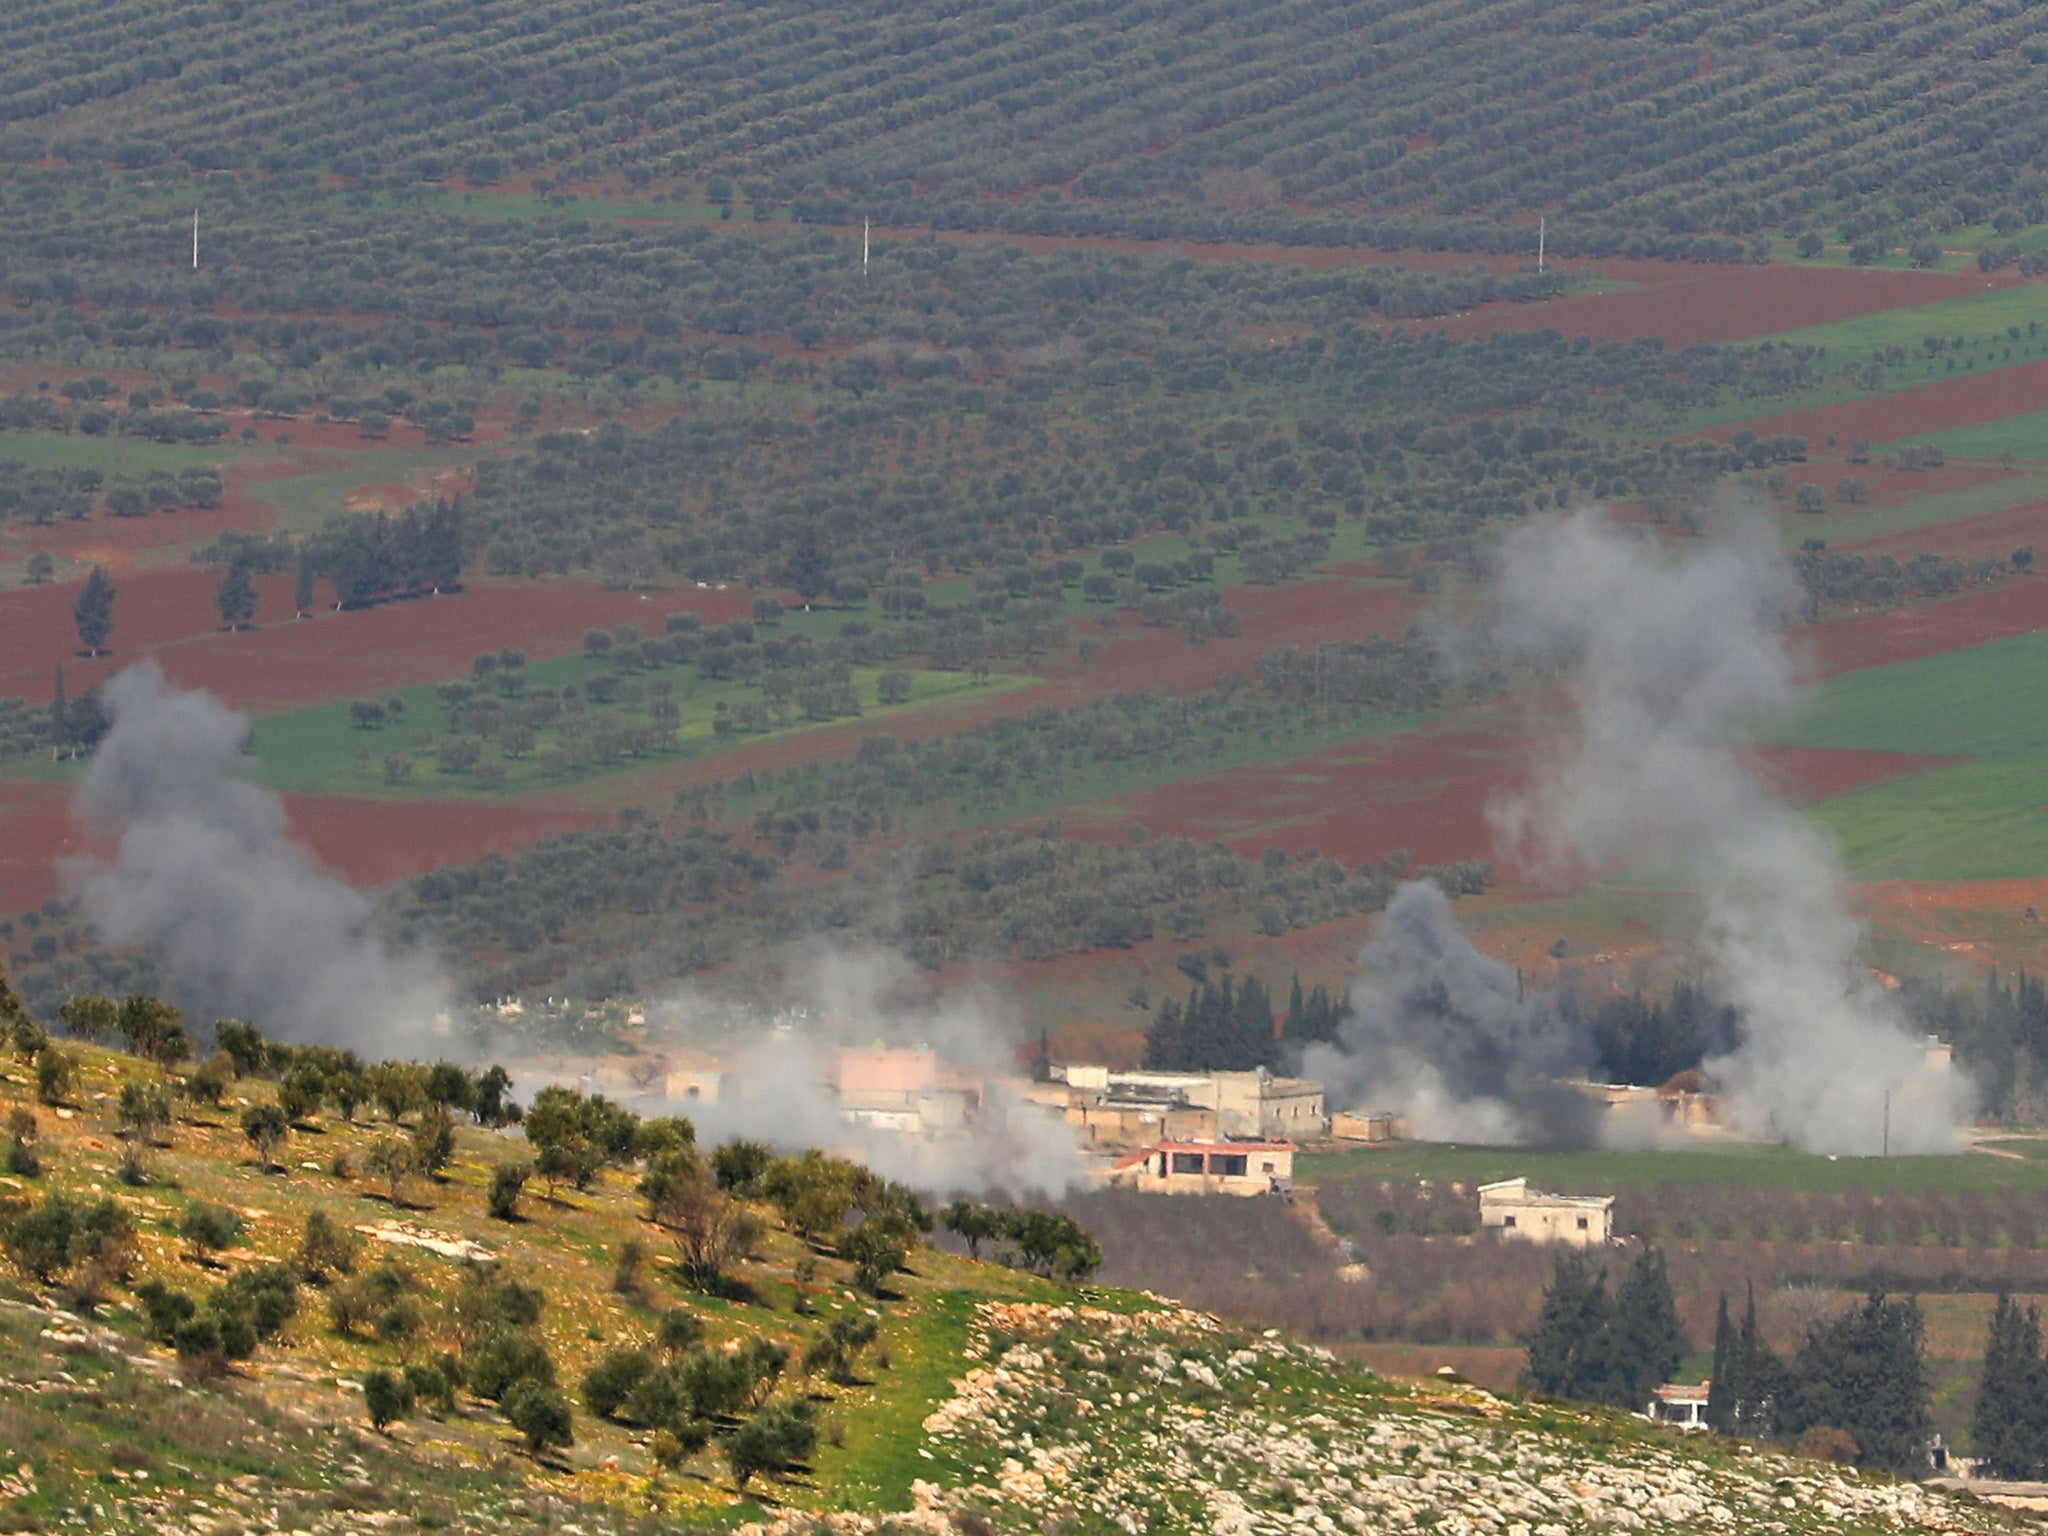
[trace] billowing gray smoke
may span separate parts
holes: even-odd
[[[1583,1030],[1563,1019],[1544,999],[1526,1000],[1512,970],[1477,950],[1458,928],[1445,895],[1431,882],[1400,885],[1358,960],[1366,976],[1354,987],[1338,1045],[1311,1047],[1302,1069],[1325,1082],[1333,1102],[1399,1108],[1414,1134],[1428,1139],[1485,1143],[1587,1144],[1593,1137],[1595,1107],[1585,1095],[1559,1085],[1559,1078],[1590,1066],[1592,1050]]]
[[[1498,807],[1497,825],[1509,846],[1542,867],[1599,871],[1646,863],[1670,867],[1700,896],[1701,918],[1696,940],[1715,990],[1744,1013],[1745,1043],[1709,1066],[1740,1128],[1817,1151],[1862,1154],[1880,1150],[1888,1111],[1893,1151],[1953,1150],[1957,1089],[1924,1069],[1918,1044],[1854,962],[1860,927],[1845,909],[1838,853],[1830,840],[1774,796],[1743,763],[1738,744],[1751,729],[1798,699],[1797,679],[1783,630],[1798,594],[1770,524],[1757,512],[1730,509],[1703,549],[1675,556],[1595,510],[1525,528],[1503,543],[1497,574],[1496,644],[1511,657],[1563,666],[1571,726],[1543,754],[1530,792]]]
[[[236,774],[250,722],[208,693],[171,689],[154,661],[146,661],[110,679],[103,692],[111,726],[95,754],[76,798],[74,812],[94,834],[119,836],[115,861],[74,860],[65,873],[105,942],[149,946],[160,954],[172,997],[202,1021],[236,1016],[283,1037],[372,1048],[404,1042],[416,1051],[424,1032],[445,1021],[451,994],[437,967],[426,956],[394,952],[369,931],[369,900],[323,871],[309,851],[289,839],[281,801]]]
[[[1559,878],[1647,867],[1698,893],[1697,949],[1711,989],[1743,1013],[1743,1043],[1707,1066],[1738,1129],[1827,1153],[1919,1152],[1954,1150],[1969,1085],[1928,1067],[1902,1019],[1854,963],[1860,928],[1844,907],[1840,863],[1832,842],[1776,798],[1745,764],[1739,745],[1752,728],[1798,701],[1797,674],[1783,631],[1798,594],[1770,524],[1753,510],[1725,509],[1703,544],[1677,553],[1595,509],[1527,525],[1503,541],[1496,564],[1490,650],[1498,659],[1545,669],[1551,676],[1529,789],[1490,808],[1499,840],[1524,867]],[[1474,991],[1474,954],[1445,934],[1450,920],[1437,902],[1427,924],[1392,909],[1361,959],[1368,970],[1343,1035],[1363,1097],[1407,1111],[1421,1134],[1467,1136],[1492,1121],[1495,1138],[1533,1139],[1525,1084],[1566,1049],[1548,1035],[1538,1012],[1510,1007],[1501,972]],[[1435,986],[1458,998],[1469,1024],[1447,1034],[1433,1009],[1406,1003]],[[1474,1027],[1503,1067],[1492,1085],[1469,1068]]]

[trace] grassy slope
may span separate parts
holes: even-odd
[[[191,1291],[246,1263],[283,1259],[295,1247],[307,1213],[322,1208],[348,1226],[392,1219],[485,1244],[510,1272],[547,1289],[550,1300],[541,1325],[567,1388],[608,1348],[647,1339],[660,1309],[685,1304],[702,1314],[714,1344],[760,1332],[797,1347],[835,1314],[867,1305],[848,1288],[848,1266],[821,1255],[808,1317],[793,1313],[792,1266],[806,1251],[793,1236],[774,1230],[742,1273],[752,1302],[705,1298],[680,1285],[657,1232],[639,1221],[629,1176],[608,1173],[590,1193],[565,1192],[553,1203],[534,1185],[517,1225],[489,1219],[482,1198],[493,1166],[525,1155],[523,1141],[478,1129],[460,1131],[458,1157],[442,1181],[408,1180],[405,1211],[393,1213],[381,1185],[329,1171],[344,1153],[357,1164],[389,1127],[324,1118],[295,1133],[280,1155],[285,1171],[263,1174],[236,1126],[236,1101],[268,1097],[268,1085],[243,1081],[225,1108],[185,1114],[150,1160],[150,1183],[130,1190],[115,1179],[120,1143],[111,1113],[118,1086],[141,1066],[115,1053],[91,1051],[66,1115],[40,1107],[42,1179],[0,1178],[0,1198],[61,1188],[120,1197],[141,1228],[138,1279],[156,1275]],[[77,1437],[126,1438],[124,1412],[148,1418],[134,1433],[175,1488],[198,1494],[223,1478],[273,1468],[276,1480],[326,1489],[336,1458],[307,1423],[361,1424],[360,1402],[344,1388],[369,1368],[398,1363],[391,1347],[332,1333],[317,1291],[308,1289],[282,1340],[264,1346],[222,1390],[220,1416],[278,1426],[274,1451],[246,1456],[222,1449],[250,1439],[245,1429],[184,1443],[173,1398],[130,1387],[171,1366],[171,1356],[141,1341],[132,1309],[120,1295],[100,1318],[118,1332],[78,1356],[123,1387],[59,1425],[5,1432],[13,1396],[0,1386],[0,1441],[51,1445],[50,1471],[27,1512],[47,1511],[89,1491],[108,1452],[83,1446]],[[1059,1299],[1070,1293],[1028,1275],[924,1249],[883,1310],[887,1366],[847,1389],[811,1383],[827,1433],[810,1475],[776,1492],[779,1498],[901,1508],[917,1469],[905,1440],[946,1391],[975,1298]],[[518,1455],[509,1430],[486,1405],[470,1403],[446,1421],[417,1417],[386,1442],[365,1434],[360,1441],[402,1454],[434,1491],[467,1505],[471,1468],[501,1494],[523,1482],[599,1502],[646,1491],[645,1435],[577,1412],[577,1444],[552,1468]],[[196,1200],[232,1206],[250,1223],[241,1244],[212,1272],[191,1262],[176,1234],[184,1210]],[[724,1517],[734,1506],[715,1455],[706,1453],[655,1490],[663,1507]],[[13,1304],[34,1299],[15,1272],[1,1269],[0,1368],[14,1381],[37,1369],[38,1341]],[[369,1242],[364,1262],[391,1256],[418,1279],[431,1316],[461,1283],[460,1261]],[[655,1252],[644,1294],[622,1295],[611,1284],[618,1250],[632,1236]],[[33,1096],[13,1063],[0,1088],[0,1116]]]
[[[722,1528],[770,1509],[904,1510],[915,1501],[986,1519],[988,1531],[1112,1530],[1111,1517],[1135,1512],[1154,1529],[1212,1529],[1224,1510],[1360,1507],[1398,1523],[1396,1505],[1472,1497],[1455,1487],[1415,1488],[1416,1457],[1455,1484],[1474,1450],[1495,1478],[1486,1498],[1536,1496],[1545,1479],[1568,1473],[1585,1498],[1613,1498],[1644,1477],[1675,1486],[1713,1482],[1734,1502],[1773,1501],[1772,1477],[1798,1478],[1802,1495],[1889,1499],[1880,1481],[1841,1478],[1812,1462],[1753,1465],[1720,1443],[1674,1436],[1627,1419],[1373,1377],[1276,1339],[1249,1340],[1127,1292],[1068,1292],[1016,1272],[923,1251],[882,1309],[887,1357],[850,1388],[813,1385],[827,1433],[812,1468],[736,1500],[709,1454],[652,1481],[638,1434],[577,1414],[578,1445],[547,1462],[525,1456],[486,1404],[371,1434],[345,1384],[396,1358],[389,1346],[333,1336],[313,1291],[283,1335],[217,1387],[181,1388],[171,1358],[143,1341],[120,1292],[97,1320],[53,1319],[12,1276],[0,1280],[0,1529],[160,1532],[200,1517],[274,1529],[499,1531],[580,1528],[587,1533]],[[467,1131],[447,1182],[412,1186],[412,1223],[487,1243],[509,1271],[547,1290],[543,1329],[568,1383],[607,1346],[646,1336],[658,1306],[687,1305],[702,1313],[714,1342],[760,1333],[795,1343],[836,1312],[859,1306],[836,1259],[821,1257],[812,1317],[792,1316],[794,1238],[773,1232],[742,1273],[751,1301],[715,1301],[684,1291],[658,1263],[644,1298],[621,1296],[608,1282],[619,1243],[644,1229],[621,1174],[508,1225],[486,1218],[480,1196],[489,1165],[517,1150],[495,1134]],[[325,1170],[339,1152],[359,1155],[380,1130],[325,1122],[293,1136],[279,1175],[256,1170],[225,1109],[182,1120],[142,1190],[117,1185],[110,1099],[135,1062],[90,1051],[67,1117],[42,1110],[45,1174],[32,1189],[113,1190],[141,1226],[140,1272],[190,1287],[204,1278],[174,1236],[182,1210],[196,1199],[233,1204],[251,1223],[244,1247],[222,1256],[223,1269],[283,1256],[308,1210],[321,1206],[353,1225],[389,1215],[382,1198]],[[395,1248],[432,1310],[459,1282],[456,1262]],[[1794,1529],[1876,1530],[1870,1507],[1795,1520]],[[1207,1443],[1192,1464],[1167,1455],[1176,1422]],[[28,1085],[13,1071],[0,1084],[0,1109],[28,1102]],[[1652,1510],[1651,1530],[1686,1530],[1684,1509]],[[263,1085],[242,1083],[236,1097],[263,1098]],[[1976,1530],[1997,1522],[1952,1511]]]

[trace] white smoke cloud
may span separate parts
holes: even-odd
[[[1919,1042],[1854,960],[1861,928],[1845,907],[1839,855],[1831,840],[1772,794],[1741,758],[1744,734],[1799,699],[1798,677],[1783,630],[1799,595],[1768,520],[1748,508],[1723,511],[1703,547],[1675,553],[1595,509],[1522,527],[1503,542],[1496,569],[1493,643],[1506,658],[1562,668],[1562,728],[1540,748],[1530,789],[1495,806],[1493,823],[1509,851],[1540,872],[1611,872],[1632,864],[1667,867],[1699,894],[1700,920],[1694,939],[1716,993],[1744,1013],[1744,1043],[1709,1065],[1739,1129],[1820,1152],[1863,1154],[1880,1150],[1888,1098],[1892,1151],[1952,1151],[1957,1144],[1952,1096],[1923,1070]]]
[[[393,950],[371,931],[369,899],[324,871],[308,849],[290,840],[280,799],[238,776],[250,721],[206,692],[172,689],[153,660],[116,674],[102,691],[111,726],[95,753],[74,801],[74,813],[89,832],[119,838],[115,859],[66,861],[63,872],[104,942],[148,946],[159,953],[172,998],[201,1020],[240,1017],[282,1038],[319,1041],[370,1050],[401,1046],[414,1053],[451,1008],[452,992],[439,967],[425,954]]]
[[[1046,1109],[1018,1100],[1006,1085],[1018,1077],[1015,1044],[1023,1031],[1004,996],[984,988],[931,994],[910,964],[889,951],[824,949],[792,956],[772,989],[791,1003],[776,1027],[749,1029],[744,1042],[726,1055],[717,1101],[674,1104],[697,1124],[702,1144],[740,1136],[790,1151],[813,1146],[851,1151],[877,1172],[930,1193],[1061,1194],[1094,1182],[1076,1131]],[[942,1061],[980,1080],[981,1110],[962,1130],[920,1135],[849,1123],[831,1086],[841,1047],[877,1044],[932,1047]],[[730,1004],[686,988],[670,994],[647,1009],[654,1038],[718,1044],[718,1022],[730,1018]]]
[[[1697,893],[1696,923],[1690,936],[1711,990],[1743,1015],[1742,1043],[1704,1065],[1736,1130],[1831,1154],[1953,1151],[1973,1093],[1961,1076],[1929,1070],[1902,1017],[1854,961],[1861,928],[1844,906],[1841,861],[1831,840],[1776,797],[1745,763],[1740,744],[1757,723],[1786,711],[1802,696],[1785,629],[1800,596],[1769,522],[1750,508],[1717,512],[1705,542],[1675,550],[1595,509],[1523,526],[1502,542],[1494,568],[1494,615],[1482,636],[1445,637],[1445,650],[1537,669],[1544,682],[1529,787],[1488,807],[1498,841],[1523,868],[1557,881],[1649,868]],[[1355,987],[1337,1045],[1308,1052],[1303,1067],[1332,1084],[1332,1101],[1400,1110],[1423,1137],[1494,1142],[1575,1142],[1595,1129],[1556,1102],[1557,1079],[1592,1061],[1593,1045],[1543,997],[1524,998],[1512,972],[1472,948],[1436,888],[1412,883],[1399,889],[1358,960],[1366,978]],[[1603,1118],[1597,1134],[1614,1145],[1669,1140],[1649,1111]]]

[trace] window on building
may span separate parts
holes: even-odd
[[[1210,1174],[1225,1177],[1244,1177],[1247,1169],[1247,1157],[1242,1154],[1218,1154],[1210,1156]]]
[[[1584,1216],[1577,1217],[1577,1228],[1582,1231],[1587,1230],[1589,1226],[1588,1218]]]
[[[1175,1174],[1188,1174],[1199,1175],[1204,1172],[1204,1159],[1201,1153],[1172,1153],[1171,1158],[1171,1171]]]
[[[1503,1218],[1502,1224],[1504,1228],[1515,1228],[1517,1224],[1517,1218],[1512,1215],[1508,1215]]]
[[[1261,1172],[1267,1174],[1271,1174],[1275,1172],[1275,1164],[1271,1161],[1263,1161],[1261,1165]]]

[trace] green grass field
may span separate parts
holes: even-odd
[[[1774,1145],[1704,1142],[1698,1150],[1621,1152],[1491,1148],[1392,1142],[1381,1147],[1302,1155],[1294,1162],[1297,1180],[1312,1185],[1358,1180],[1432,1180],[1470,1185],[1525,1175],[1539,1188],[1564,1193],[1605,1193],[1622,1184],[1719,1184],[1823,1192],[1864,1190],[1956,1192],[1985,1190],[2048,1193],[2048,1162],[1975,1154],[1947,1157],[1829,1158]]]
[[[346,510],[346,497],[367,483],[403,480],[418,473],[455,467],[479,457],[480,449],[463,447],[367,446],[363,450],[324,451],[322,457],[338,460],[340,467],[273,480],[257,481],[249,487],[252,494],[275,509],[281,531],[298,534],[314,531],[325,520]]]
[[[485,757],[507,769],[503,787],[486,791],[467,773],[443,773],[436,765],[436,744],[448,734],[447,714],[433,684],[379,696],[404,700],[403,718],[375,729],[360,729],[351,720],[348,700],[338,700],[263,718],[256,724],[257,781],[271,789],[316,793],[381,794],[415,798],[513,794],[562,787],[632,766],[634,759],[578,767],[551,766],[546,759],[562,738],[557,730],[542,731],[532,754],[510,761],[492,749]],[[670,669],[651,674],[672,682],[682,717],[675,750],[660,755],[681,760],[700,757],[723,746],[790,735],[830,722],[799,722],[765,733],[720,738],[713,727],[721,707],[760,697],[758,691],[736,682],[705,682],[691,669]],[[911,701],[901,706],[882,707],[875,696],[880,669],[857,669],[853,676],[868,718],[877,718],[922,704],[966,694],[1027,685],[1036,679],[1005,674],[976,685],[966,673],[913,671]],[[528,665],[528,690],[579,685],[611,669],[603,662],[577,653]],[[415,759],[413,777],[398,787],[386,783],[384,759],[395,752]],[[621,709],[623,720],[635,725],[647,723],[644,708]]]
[[[267,450],[247,447],[228,438],[213,444],[163,444],[132,436],[92,435],[43,431],[0,431],[0,460],[15,460],[32,469],[100,468],[110,474],[141,474],[152,470],[173,471],[216,464]]]
[[[1758,731],[1759,739],[1783,745],[1951,756],[1972,759],[1858,789],[1811,807],[1809,814],[1839,839],[1850,871],[1859,878],[1929,879],[2027,878],[2048,872],[2048,718],[2031,704],[2048,664],[2048,631],[2009,639],[1894,665],[1847,673],[1828,682],[1798,715]]]
[[[2048,459],[2048,411],[2037,411],[1982,422],[1963,428],[1912,436],[1883,446],[1888,450],[1910,443],[1939,445],[1950,457],[1999,458],[2009,455],[2018,459]]]
[[[975,827],[1105,800],[1154,786],[1173,783],[1246,765],[1282,760],[1338,744],[1414,730],[1438,716],[1427,713],[1353,719],[1325,724],[1304,720],[1289,729],[1237,734],[1223,750],[1213,753],[1188,753],[1184,760],[1166,765],[1139,760],[1097,762],[1074,770],[1055,791],[1003,803],[985,810],[970,810],[961,817],[962,826]]]
[[[2036,632],[1896,664],[1850,672],[1829,680],[1797,715],[1758,731],[1759,740],[1787,745],[1957,756],[1989,756],[2048,748],[2048,715],[2033,705],[2043,678],[2048,676],[2048,632]]]
[[[1818,346],[1845,360],[1867,358],[1872,352],[1897,344],[1922,357],[1921,341],[1928,336],[1990,340],[2012,345],[2017,362],[2024,348],[2030,357],[2042,355],[2043,338],[2028,333],[2028,326],[2048,321],[2048,292],[2036,285],[2019,284],[1962,297],[1779,333],[1767,339],[1780,344]],[[2023,334],[2017,341],[2009,336],[2008,327],[2018,326]]]
[[[1942,525],[2007,510],[2048,496],[2048,473],[2016,473],[1981,484],[1897,502],[1873,503],[1850,509],[1830,506],[1822,520],[1788,511],[1780,519],[1787,548],[1793,548],[1818,531],[1834,549],[1906,532],[1939,529]],[[1930,547],[1939,547],[1938,535],[1930,535]],[[1946,447],[1951,437],[1943,436],[1938,440]]]

